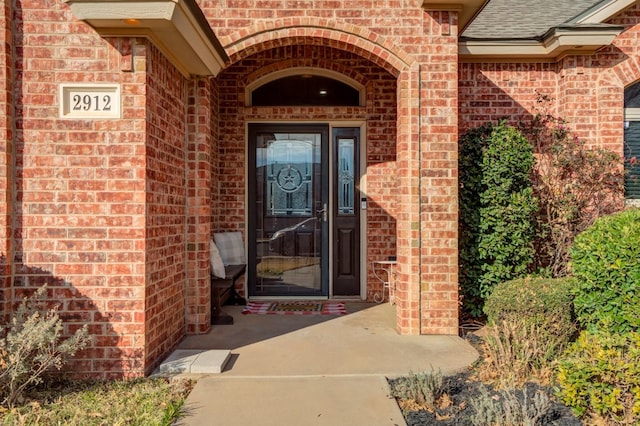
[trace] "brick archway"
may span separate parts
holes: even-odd
[[[220,37],[221,43],[224,47],[232,64],[252,54],[275,47],[302,44],[313,44],[329,46],[358,55],[373,62],[391,74],[397,77],[414,62],[411,56],[402,49],[390,43],[385,37],[354,25],[319,18],[302,17],[296,18],[278,19],[264,23],[257,24],[231,35]]]
[[[266,65],[261,56],[281,49],[280,61],[287,60],[289,52],[312,46],[350,54],[369,62],[394,79],[393,107],[396,111],[392,137],[381,135],[380,140],[394,145],[393,167],[384,172],[397,177],[397,185],[392,193],[395,222],[393,238],[397,245],[397,328],[403,334],[457,334],[457,162],[457,125],[457,72],[456,15],[445,12],[422,13],[415,15],[412,24],[416,25],[414,36],[381,34],[373,29],[316,17],[298,17],[263,21],[245,28],[222,28],[218,35],[231,61],[219,77],[231,72],[243,80],[220,82],[220,100],[225,104],[221,132],[226,138],[221,143],[229,144],[220,154],[237,161],[244,152],[244,128],[238,124],[247,119],[265,121],[275,114],[290,120],[308,120],[314,108],[252,108],[243,103],[237,113],[224,116],[237,101],[229,97],[237,88],[239,81],[247,82],[246,70],[238,72],[236,65],[248,60],[252,64]],[[362,108],[356,111],[360,121],[377,115]],[[235,218],[244,208],[234,208],[228,211]],[[232,182],[233,189],[243,194],[244,190]],[[351,115],[340,112],[342,120]],[[243,199],[238,198],[236,204],[243,205]],[[237,96],[244,98],[244,92]]]

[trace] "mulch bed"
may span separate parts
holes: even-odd
[[[446,404],[439,404],[439,406],[433,413],[425,410],[416,410],[401,406],[407,426],[473,426],[471,419],[475,411],[470,401],[482,395],[482,388],[486,389],[491,396],[497,399],[499,392],[495,391],[491,386],[474,379],[470,371],[451,376],[443,377],[443,384],[447,398]],[[540,390],[546,393],[549,397],[551,404],[544,416],[535,423],[539,426],[583,426],[582,422],[574,416],[570,409],[556,399],[551,388],[532,383],[526,383],[526,392],[529,398]],[[467,340],[482,353],[479,344],[481,339],[472,334],[466,336]],[[523,403],[525,394],[524,389],[515,390],[515,395],[520,403]]]
[[[489,386],[470,379],[469,373],[463,373],[455,376],[445,377],[443,381],[449,397],[451,401],[450,405],[444,408],[438,408],[434,414],[425,410],[413,411],[403,410],[405,420],[408,426],[468,426],[473,425],[470,419],[474,414],[474,408],[468,403],[472,398],[476,398],[481,394],[480,388],[484,386],[492,396],[498,394]],[[539,388],[549,395],[552,402],[551,406],[544,417],[535,424],[542,426],[581,426],[582,422],[573,415],[568,407],[556,401],[550,389],[529,383],[527,387],[527,395],[533,395]],[[524,390],[517,390],[516,395],[522,404],[524,398]]]

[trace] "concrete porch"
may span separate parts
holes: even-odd
[[[230,350],[231,356],[222,373],[200,376],[197,384],[187,401],[187,416],[178,424],[187,425],[219,425],[346,424],[403,424],[403,420],[395,402],[389,395],[386,378],[400,376],[412,372],[439,370],[444,374],[451,374],[467,368],[479,355],[467,342],[455,336],[400,336],[395,329],[395,307],[389,304],[347,303],[347,316],[241,315],[242,306],[225,306],[225,311],[234,317],[234,324],[214,326],[209,334],[187,337],[179,346],[179,350],[213,349]]]

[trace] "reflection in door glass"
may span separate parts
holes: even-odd
[[[322,208],[321,173],[321,134],[260,133],[256,142],[256,240],[257,246],[255,295],[311,295],[321,293],[321,223],[315,213]]]

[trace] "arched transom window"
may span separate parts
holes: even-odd
[[[330,71],[310,68],[295,68],[271,74],[251,84],[247,89],[247,97],[250,106],[362,106],[364,102],[364,87],[355,81],[341,74]]]

